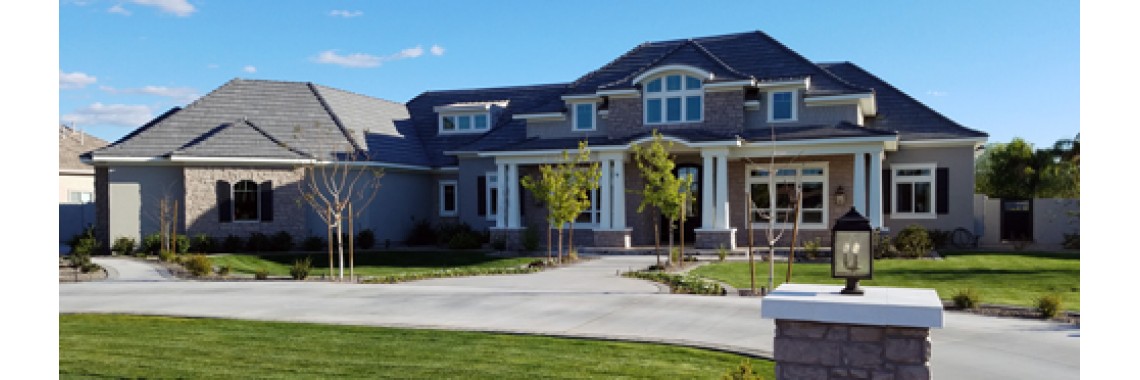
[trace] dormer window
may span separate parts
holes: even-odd
[[[673,74],[659,77],[645,82],[644,89],[644,124],[658,124],[699,122],[703,120],[703,85],[701,79],[697,77],[683,74]]]
[[[442,133],[480,133],[489,130],[489,115],[486,113],[480,113],[478,114],[446,115],[440,115],[440,120],[439,131]]]
[[[596,130],[596,111],[595,113],[596,103],[577,103],[572,105],[573,114],[572,127],[573,131],[591,131]]]
[[[788,122],[797,120],[797,109],[796,105],[797,101],[797,91],[774,91],[768,93],[768,122]]]

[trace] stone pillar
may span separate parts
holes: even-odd
[[[872,228],[879,228],[883,226],[883,212],[882,201],[883,197],[882,180],[882,168],[883,152],[879,151],[870,154],[870,184],[868,212],[863,215],[867,215]]]
[[[862,215],[867,215],[866,157],[866,153],[861,152],[855,154],[853,165],[854,168],[852,193],[853,197],[853,207]]]
[[[495,227],[502,228],[506,227],[506,186],[503,185],[508,182],[506,181],[507,171],[506,164],[501,163],[497,165],[496,182],[498,188],[496,192]]]
[[[942,303],[933,289],[888,288],[863,286],[865,294],[861,296],[838,294],[842,286],[799,284],[784,284],[761,300],[761,318],[775,319],[774,353],[777,379],[883,379],[906,380],[931,379],[932,375],[929,365],[932,350],[929,329],[943,327]]]
[[[507,200],[508,211],[507,218],[507,227],[515,229],[521,228],[521,217],[520,192],[518,172],[518,163],[512,163],[507,165],[507,174],[506,178],[500,177],[500,194],[502,194],[502,189],[507,189],[505,196]]]
[[[599,192],[600,212],[600,229],[607,230],[612,229],[612,215],[613,203],[612,205],[611,170],[612,160],[608,159],[602,159],[600,163],[601,169],[598,194]]]

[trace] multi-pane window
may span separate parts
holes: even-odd
[[[576,131],[588,131],[595,130],[595,115],[596,115],[594,103],[578,103],[573,105],[573,129]]]
[[[748,168],[747,183],[751,198],[751,210],[752,222],[761,225],[766,225],[771,221],[779,225],[789,225],[799,219],[801,228],[827,228],[827,176],[826,164],[820,163],[808,163],[794,166],[775,166],[772,171],[766,166],[753,166]],[[802,199],[799,215],[795,214],[797,191]]]
[[[780,92],[773,92],[769,93],[769,108],[768,106],[769,121],[773,122],[788,121],[795,121],[797,117],[796,114],[796,96],[794,91],[782,91]]]
[[[928,164],[910,165],[892,165],[892,189],[894,193],[893,210],[894,216],[933,216],[935,212],[935,166]]]
[[[93,192],[70,191],[68,194],[68,199],[70,203],[89,203],[93,201]]]
[[[257,183],[249,180],[244,180],[235,184],[233,188],[233,221],[256,221],[260,220],[259,215],[260,204],[259,199],[260,192]]]
[[[447,115],[441,115],[439,128],[441,133],[464,133],[485,132],[489,127],[489,123],[488,114],[483,113],[477,114]]]
[[[695,77],[681,74],[675,74],[656,78],[645,83],[644,90],[644,123],[649,124],[679,123],[686,122],[699,122],[703,120],[703,85],[700,79]]]
[[[440,181],[440,216],[455,216],[457,213],[457,199],[458,195],[457,188],[457,182],[453,180],[449,180],[445,181]]]
[[[574,222],[576,226],[588,227],[597,226],[600,222],[600,206],[598,200],[597,188],[587,192],[587,195],[590,202],[590,206],[578,215]]]

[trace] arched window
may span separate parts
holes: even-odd
[[[259,183],[249,180],[242,180],[233,184],[224,180],[218,180],[216,184],[217,203],[219,222],[225,223],[234,222],[271,222],[273,218],[273,191],[274,187],[272,181],[266,181]]]
[[[703,85],[700,78],[685,74],[668,74],[644,82],[643,90],[644,108],[644,124],[660,124],[698,122],[703,121]]]
[[[233,190],[233,209],[234,221],[259,221],[259,193],[258,184],[249,180],[244,180],[235,184]]]

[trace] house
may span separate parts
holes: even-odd
[[[256,232],[324,235],[324,226],[298,203],[299,164],[334,160],[346,147],[369,158],[357,166],[384,169],[383,188],[359,228],[373,228],[381,240],[401,241],[415,221],[460,222],[505,238],[515,247],[525,227],[545,228],[544,211],[520,186],[520,179],[586,140],[602,172],[599,189],[591,193],[592,206],[576,219],[574,239],[582,246],[617,247],[652,244],[656,214],[636,212],[640,199],[629,192],[642,184],[630,152],[631,146],[648,142],[656,129],[672,142],[679,172],[696,178],[693,215],[682,228],[698,249],[746,245],[749,214],[756,228],[768,225],[761,212],[771,207],[780,222],[794,211],[787,192],[798,185],[804,192],[799,214],[801,237],[828,240],[830,225],[853,206],[875,226],[897,231],[912,223],[943,230],[973,226],[974,151],[985,142],[988,134],[962,126],[926,106],[854,63],[813,63],[761,31],[735,34],[643,43],[601,67],[565,83],[423,92],[403,105],[310,83],[235,79],[184,108],[169,111],[120,140],[83,158],[96,167],[97,197],[110,200],[99,208],[103,236],[135,236],[156,229],[144,216],[155,200],[164,196],[184,200],[180,210],[185,231],[220,236]]]
[[[95,171],[91,166],[81,162],[80,155],[89,151],[106,146],[108,142],[71,127],[60,124],[59,129],[59,151],[58,196],[60,213],[59,218],[60,229],[59,236],[61,243],[66,241],[89,225],[95,224],[94,205],[95,184],[94,177]]]

